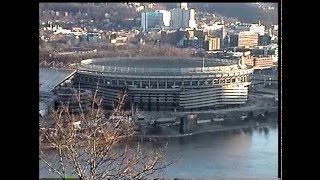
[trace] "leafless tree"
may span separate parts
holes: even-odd
[[[92,107],[88,112],[84,112],[81,107],[81,103],[79,103],[79,113],[75,114],[70,113],[67,105],[62,105],[56,110],[52,110],[48,117],[52,122],[51,126],[46,126],[40,122],[39,140],[40,144],[39,162],[62,178],[73,175],[83,179],[139,179],[147,177],[172,164],[176,161],[165,163],[164,158],[164,151],[167,146],[156,150],[147,152],[137,140],[137,146],[132,146],[133,139],[137,139],[135,135],[135,125],[128,117],[125,111],[123,111],[123,107],[126,97],[125,95],[119,96],[118,101],[114,109],[110,115],[106,116],[102,108],[102,99],[95,93],[93,96]],[[54,163],[47,158],[46,153],[48,148],[56,154],[59,160]],[[79,102],[81,102],[80,95],[76,95]]]

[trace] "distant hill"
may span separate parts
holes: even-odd
[[[241,21],[251,23],[259,21],[259,20],[268,24],[271,23],[278,23],[278,8],[277,3],[189,3],[189,6],[199,12],[204,12],[213,13],[221,15],[225,17],[236,18]],[[45,10],[50,10],[71,12],[75,14],[80,11],[83,12],[88,12],[89,16],[91,16],[96,19],[104,20],[104,14],[107,13],[114,19],[122,19],[132,17],[139,17],[141,13],[135,12],[134,8],[130,8],[123,3],[40,3],[38,8]],[[156,3],[159,7],[163,7],[167,9],[177,8],[177,3]],[[268,11],[268,7],[274,7],[274,9]]]
[[[266,23],[278,23],[278,8],[277,3],[263,3],[262,6],[254,3],[189,3],[189,6],[196,9],[196,11],[201,12],[215,13],[228,17],[236,18],[243,22],[252,23],[259,21],[259,20]],[[163,3],[164,6],[168,9],[174,8],[177,7],[177,3]],[[267,10],[267,6],[268,7],[272,7],[271,6],[275,8],[271,10]]]
[[[134,8],[131,8],[124,4],[126,3],[39,3],[39,10],[51,10],[63,12],[67,12],[71,13],[76,14],[79,12],[88,14],[88,17],[93,18],[96,20],[101,20],[105,19],[105,14],[107,13],[110,15],[111,19],[117,19],[134,18],[139,16],[140,14],[136,12]]]

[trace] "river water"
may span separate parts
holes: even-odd
[[[144,142],[144,148],[153,149],[163,145],[166,142],[168,142],[168,147],[166,151],[166,161],[170,162],[173,159],[178,159],[178,163],[171,166],[164,170],[164,177],[173,179],[177,177],[182,178],[196,178],[211,179],[215,177],[232,178],[276,178],[278,175],[278,128],[269,126],[267,129],[257,128],[252,128],[245,130],[237,130],[221,132],[205,133],[192,136],[177,138],[172,138],[165,141],[151,142]],[[40,169],[40,177],[46,177],[49,175]]]

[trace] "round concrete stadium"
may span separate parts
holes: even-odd
[[[103,96],[103,102],[106,107],[112,107],[113,103],[117,100],[118,95],[124,93],[128,93],[128,108],[138,109],[148,111],[189,111],[214,109],[223,107],[238,106],[244,104],[248,98],[248,87],[250,83],[249,75],[253,72],[252,68],[247,67],[241,63],[236,63],[232,64],[211,59],[204,59],[168,57],[150,57],[128,58],[103,58],[83,60],[80,64],[77,65],[78,70],[73,81],[75,87],[94,91],[98,88],[98,94]]]

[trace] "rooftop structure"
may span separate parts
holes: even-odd
[[[66,70],[50,68],[39,68],[39,88],[40,92],[49,92],[62,83],[70,77],[75,73],[75,70]]]
[[[47,114],[49,109],[54,107],[54,103],[57,97],[56,96],[53,92],[54,89],[60,85],[65,81],[71,77],[76,72],[73,70],[65,70],[49,68],[39,68],[39,115],[43,116]]]

